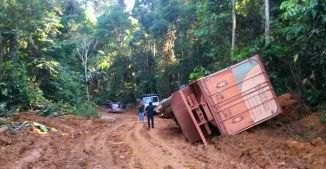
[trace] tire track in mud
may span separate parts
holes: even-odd
[[[180,140],[180,138],[175,138],[172,136],[176,133],[169,133],[168,138],[163,134],[159,131],[165,130],[167,131],[172,129],[168,129],[169,127],[165,125],[159,125],[157,129],[152,132],[146,133],[143,135],[149,135],[150,139],[151,137],[151,142],[158,143],[160,143],[160,147],[162,148],[162,152],[166,150],[167,153],[172,155],[178,159],[179,163],[182,163],[183,167],[183,168],[188,169],[200,168],[211,169],[215,169],[216,167],[217,166],[212,166],[211,162],[215,160],[208,157],[205,153],[196,151],[194,149],[195,146],[190,145],[188,142],[183,142],[185,141]],[[176,140],[173,139],[178,139],[176,143]],[[162,136],[164,135],[165,137]]]
[[[154,132],[150,133],[151,137],[155,140],[156,139],[161,141],[161,143],[171,151],[176,153],[178,158],[181,157],[181,159],[184,163],[184,169],[195,169],[199,168],[206,169],[227,168],[242,169],[248,169],[248,167],[243,166],[237,167],[238,165],[227,156],[216,149],[214,145],[209,145],[205,146],[200,143],[191,144],[185,140],[181,133],[173,123],[163,119],[161,119],[157,129],[159,129]]]
[[[113,166],[120,168],[124,168],[149,169],[153,168],[162,169],[183,169],[206,168],[213,168],[208,163],[210,159],[203,155],[194,151],[189,152],[191,153],[185,153],[189,150],[184,150],[180,149],[177,145],[171,145],[165,140],[159,137],[158,129],[154,129],[148,130],[146,126],[147,123],[140,123],[130,118],[125,118],[127,119],[122,120],[120,124],[109,131],[105,132],[107,136],[106,140],[106,144],[110,145],[109,150],[112,161]]]
[[[187,147],[188,145],[190,143],[185,143],[183,144],[187,144],[186,148],[184,148],[184,146],[181,141],[177,144],[174,143],[170,140],[166,140],[161,138],[158,131],[149,134],[153,141],[151,142],[159,142],[161,148],[163,152],[167,152],[167,155],[172,155],[178,162],[179,163],[183,165],[182,169],[194,169],[201,168],[210,169],[210,168],[214,169],[216,168],[210,166],[209,163],[209,158],[207,158],[203,155],[193,151]],[[171,164],[167,167],[170,168],[175,165]]]
[[[130,166],[131,168],[148,169],[152,168],[163,169],[182,169],[187,168],[186,160],[182,159],[182,154],[175,151],[174,150],[170,151],[171,147],[166,145],[162,143],[163,142],[150,132],[154,132],[155,129],[148,130],[145,124],[135,122],[137,123],[133,130],[129,131],[128,135],[126,137],[125,141],[130,145],[133,150],[133,156],[131,160]]]
[[[106,144],[106,132],[104,131],[105,132],[98,133],[85,140],[84,147],[84,151],[95,160],[97,164],[96,164],[92,167],[97,168],[107,168],[108,166],[112,166],[113,164],[111,155],[108,152],[110,151],[110,147]]]
[[[111,130],[105,133],[106,135],[105,144],[109,146],[109,151],[106,153],[109,153],[112,158],[113,166],[115,166],[110,168],[130,168],[129,165],[133,150],[131,148],[128,144],[124,142],[124,138],[125,138],[128,132],[134,128],[134,125],[127,122],[128,121],[123,121],[121,124],[115,127]]]
[[[75,145],[71,153],[69,154],[83,154],[83,156],[78,159],[80,168],[111,169],[128,168],[128,162],[130,158],[131,153],[131,149],[122,140],[125,135],[127,131],[129,131],[131,127],[123,122],[110,128],[102,128],[98,131],[91,131],[95,133],[91,133],[84,140]]]
[[[134,123],[136,124],[133,130],[129,131],[125,140],[131,147],[133,150],[133,155],[131,163],[129,164],[131,168],[147,169],[148,168],[161,168],[159,163],[158,163],[157,159],[153,158],[156,154],[157,156],[159,154],[157,153],[154,154],[151,152],[156,151],[156,147],[149,144],[148,139],[144,139],[144,137],[140,135],[140,131],[143,127],[144,124],[138,122]]]
[[[93,130],[72,133],[61,140],[48,138],[41,142],[42,144],[41,148],[36,148],[39,144],[30,146],[30,149],[25,150],[22,156],[17,163],[17,169],[26,167],[33,168],[70,168],[75,169],[79,168],[110,169],[114,169],[129,168],[128,165],[130,157],[132,153],[130,147],[122,141],[128,131],[133,127],[123,121],[120,124],[112,126],[109,128],[103,127]],[[43,163],[47,158],[51,159],[55,159],[54,164],[49,165],[50,161]]]

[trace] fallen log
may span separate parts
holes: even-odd
[[[172,110],[170,105],[171,103],[171,97],[164,99],[163,99],[158,105],[155,109],[155,111],[161,116],[159,117],[168,118],[172,118],[173,115]]]

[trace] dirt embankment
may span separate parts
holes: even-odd
[[[269,168],[273,169],[284,168],[311,169],[326,169],[326,146],[325,142],[326,136],[326,129],[325,125],[321,124],[319,118],[322,113],[308,113],[309,109],[306,106],[299,102],[296,96],[290,94],[286,94],[279,97],[279,101],[284,111],[283,114],[275,118],[238,135],[227,137],[215,137],[211,140],[215,148],[235,159],[239,163],[243,163],[252,168]]]
[[[14,121],[34,121],[57,129],[59,131],[51,131],[47,134],[41,135],[27,128],[14,134],[7,132],[0,134],[0,168],[8,169],[15,168],[48,168],[53,169],[60,168],[76,168],[118,169],[122,168],[131,169],[209,169],[263,169],[325,169],[326,163],[326,131],[325,126],[319,122],[320,113],[306,113],[307,108],[300,103],[295,96],[287,94],[280,97],[280,102],[285,112],[278,117],[237,135],[226,137],[216,135],[208,138],[209,144],[205,147],[201,143],[189,144],[185,139],[173,120],[156,118],[154,129],[148,130],[145,123],[138,123],[135,110],[119,114],[111,114],[101,110],[102,119],[87,120],[70,116],[49,119],[29,114],[23,114],[16,117]]]

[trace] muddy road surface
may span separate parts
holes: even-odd
[[[88,120],[70,116],[49,119],[29,114],[24,114],[16,117],[15,121],[36,121],[58,130],[41,135],[27,128],[15,133],[8,132],[0,134],[0,168],[7,169],[60,169],[66,168],[73,169],[81,168],[90,169],[257,169],[263,168],[270,169],[302,169],[326,169],[326,148],[323,135],[324,130],[323,126],[317,126],[318,117],[310,116],[308,122],[305,119],[281,128],[278,123],[259,126],[236,136],[228,137],[214,136],[209,139],[209,145],[204,147],[201,143],[191,144],[187,143],[173,120],[157,118],[155,120],[155,128],[149,130],[145,123],[138,122],[135,110],[131,110],[125,113],[113,114],[100,111],[101,119]],[[316,128],[311,136],[301,136],[306,122],[308,126],[306,130]],[[303,129],[299,131],[290,131],[290,128]]]
[[[193,147],[186,142],[179,130],[172,120],[155,118],[155,128],[149,130],[146,123],[140,123],[137,119],[136,112],[131,110],[125,113],[117,114],[106,113],[102,111],[100,120],[86,120],[70,116],[62,118],[47,119],[29,114],[20,115],[18,121],[32,120],[55,128],[59,131],[54,132],[50,131],[48,134],[40,135],[29,130],[28,128],[13,135],[9,133],[1,135],[0,143],[1,147],[0,154],[0,168],[8,169],[13,168],[64,168],[75,169],[73,168],[119,169],[123,168],[130,169],[177,169],[216,168],[213,166],[222,166],[229,168],[229,159],[226,159],[218,154],[215,157],[211,158],[202,153],[196,151],[197,148],[204,148],[202,145]]]

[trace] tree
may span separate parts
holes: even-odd
[[[88,65],[92,50],[94,50],[96,46],[97,43],[98,42],[88,35],[81,35],[78,40],[79,42],[78,46],[77,44],[76,52],[80,59],[84,70],[85,89],[87,97],[88,103],[90,100],[89,83]]]
[[[132,12],[126,10],[123,1],[107,0],[88,1],[84,0],[53,0],[49,1],[39,0],[6,0],[0,4],[0,72],[0,106],[7,110],[20,108],[27,109],[34,106],[43,107],[62,105],[74,108],[81,104],[92,105],[88,102],[96,101],[101,104],[106,100],[121,100],[134,103],[135,97],[144,93],[155,92],[166,98],[180,86],[209,72],[215,72],[258,53],[264,57],[270,77],[275,85],[275,89],[280,93],[294,89],[311,103],[316,105],[326,97],[326,87],[325,22],[325,3],[321,0],[276,0],[272,1],[242,0],[137,0]]]
[[[231,56],[235,55],[234,54],[235,47],[236,37],[236,2],[237,2],[236,0],[232,0],[232,40],[231,44],[232,42],[231,47]]]
[[[269,4],[269,0],[265,0],[264,3],[265,1],[264,5],[265,9],[265,43],[267,46],[270,42],[270,11]]]

